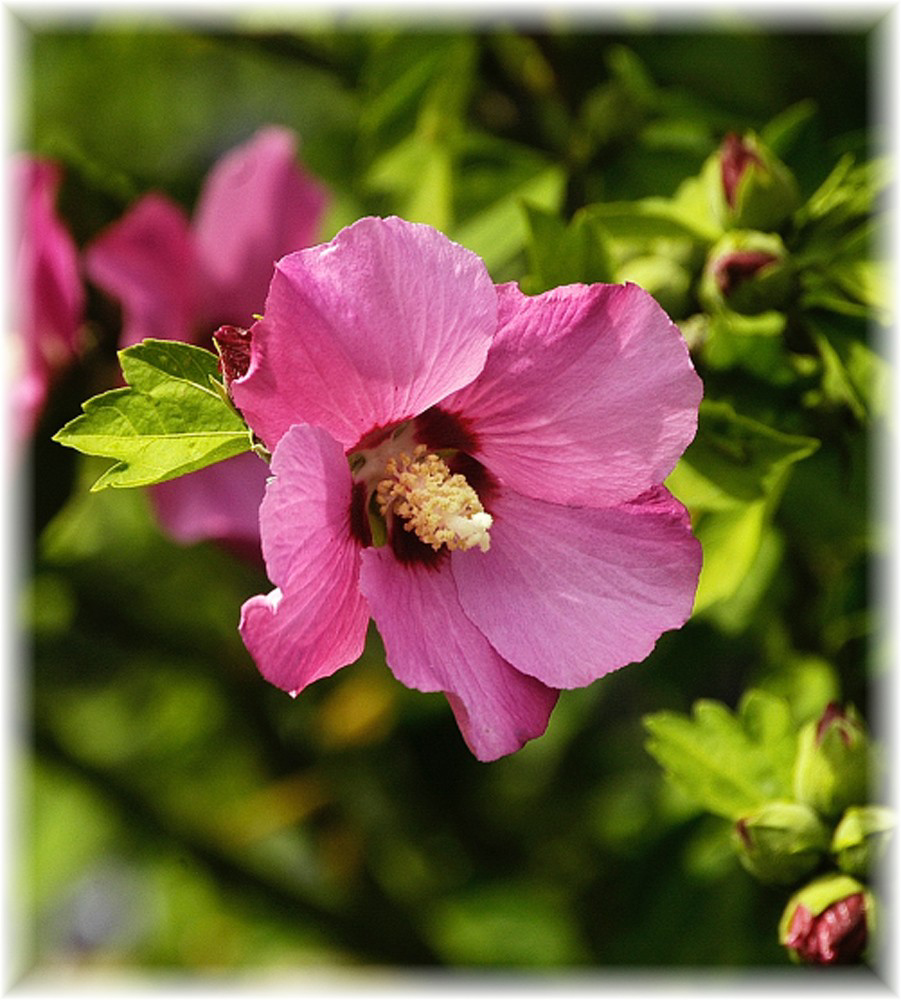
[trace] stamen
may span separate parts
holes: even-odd
[[[412,459],[406,452],[395,456],[385,464],[385,478],[378,483],[376,497],[383,518],[390,512],[406,520],[405,530],[414,531],[421,540],[437,551],[444,544],[451,550],[460,549],[465,550],[478,546],[484,553],[491,546],[488,531],[492,523],[492,516],[485,512],[477,494],[461,474],[452,474],[446,463],[438,455],[428,453],[425,445],[418,445],[414,450]]]

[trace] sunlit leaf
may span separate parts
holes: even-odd
[[[607,250],[598,231],[587,225],[583,218],[573,220],[569,225],[556,214],[527,203],[523,207],[527,218],[529,234],[526,249],[530,265],[529,292],[534,294],[560,285],[578,282],[588,283],[612,280],[611,266]]]
[[[779,501],[792,466],[814,452],[820,444],[814,439],[785,433],[737,413],[729,404],[704,401],[701,406],[697,437],[667,481],[667,485],[692,513],[694,530],[701,543],[704,557],[695,606],[696,615],[737,593],[755,565],[766,528]]]
[[[884,414],[887,410],[890,372],[888,362],[860,337],[855,336],[837,320],[819,313],[811,313],[807,319],[823,362],[823,392],[831,402],[846,405],[859,421],[865,422]]]
[[[646,745],[649,752],[664,769],[668,778],[699,806],[733,822],[772,798],[791,797],[791,771],[796,735],[789,707],[782,699],[759,690],[750,690],[735,714],[719,702],[702,700],[695,703],[691,717],[672,712],[661,712],[645,717],[644,723],[650,737]]]
[[[782,432],[738,413],[727,403],[705,401],[701,404],[697,436],[666,483],[689,508],[707,510],[722,510],[769,497],[781,484],[782,477],[791,465],[811,454],[820,445],[816,439]]]
[[[492,273],[504,266],[525,244],[528,232],[521,205],[526,202],[551,210],[557,210],[564,191],[565,177],[562,168],[551,166],[543,169],[511,191],[506,192],[496,201],[457,227],[451,234],[453,239],[480,255]]]
[[[84,413],[67,424],[54,437],[55,441],[84,453],[117,460],[97,481],[92,488],[144,486],[169,480],[252,449],[252,438],[243,420],[218,391],[218,360],[212,352],[181,342],[148,340],[119,352],[127,387],[103,393],[83,403]]]
[[[649,197],[629,202],[614,202],[594,204],[584,210],[585,216],[612,237],[638,240],[684,238],[705,241],[714,239],[718,234],[702,217],[694,216],[674,200],[656,197]]]
[[[744,583],[753,566],[759,550],[766,520],[766,503],[762,500],[704,514],[695,518],[694,530],[703,550],[703,562],[694,607],[694,614],[700,614],[719,601],[732,597]]]

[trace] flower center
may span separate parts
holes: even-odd
[[[421,444],[415,447],[412,455],[402,452],[390,458],[384,468],[384,477],[376,487],[376,500],[383,518],[390,513],[405,519],[404,529],[415,533],[419,539],[437,551],[443,545],[452,550],[479,547],[484,553],[490,546],[489,530],[493,519],[484,509],[477,494],[462,475],[452,473],[444,460]]]

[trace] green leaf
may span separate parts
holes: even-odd
[[[751,688],[744,694],[738,706],[738,715],[745,731],[756,746],[755,755],[759,756],[761,767],[757,774],[762,790],[771,798],[781,797],[792,787],[794,764],[797,742],[797,731],[791,707],[785,699],[761,689]],[[764,760],[767,766],[761,765]]]
[[[227,403],[216,387],[218,380],[218,362],[215,354],[195,346],[174,341],[148,340],[119,352],[127,387],[106,392],[83,403],[84,413],[71,421],[54,436],[55,441],[86,454],[117,460],[95,483],[92,488],[144,486],[169,480],[250,450],[253,442],[248,428],[236,410]]]
[[[452,223],[453,153],[446,142],[425,142],[417,132],[401,142],[376,160],[366,177],[367,185],[376,191],[388,193],[395,198],[400,215],[410,221],[425,223],[444,231]]]
[[[700,408],[698,434],[665,485],[691,510],[694,530],[702,546],[704,556],[694,612],[698,614],[736,594],[755,569],[764,536],[794,464],[812,454],[820,445],[816,439],[783,433],[750,418],[737,414],[729,404],[704,400]]]
[[[434,126],[456,121],[462,118],[474,81],[475,40],[472,36],[434,33],[417,35],[399,32],[382,33],[373,37],[371,49],[363,69],[362,93],[363,103],[360,119],[361,134],[381,150],[399,141],[415,130],[423,140],[435,136]]]
[[[453,239],[482,257],[490,271],[496,272],[509,262],[523,247],[527,238],[527,227],[523,216],[522,203],[526,202],[551,211],[558,209],[564,193],[565,175],[560,167],[554,165],[545,167],[515,188],[506,192],[496,201],[456,227],[450,235]]]
[[[623,239],[645,240],[662,239],[686,239],[708,242],[716,238],[720,233],[702,217],[692,215],[679,201],[658,197],[649,197],[634,201],[600,203],[589,206],[583,210],[585,217],[611,237]]]
[[[887,413],[890,374],[888,362],[878,354],[862,339],[856,336],[836,318],[810,312],[807,318],[810,330],[823,362],[823,391],[830,401],[847,406],[859,421],[865,423]]]
[[[761,129],[760,136],[762,142],[778,156],[784,157],[786,153],[794,144],[800,134],[816,114],[817,110],[816,103],[809,99],[804,99],[792,105],[778,114]]]
[[[380,44],[371,71],[377,70],[376,79],[384,88],[368,107],[363,119],[364,132],[387,115],[394,116],[392,108],[407,109],[406,118],[415,111],[415,122],[406,135],[376,158],[365,175],[365,185],[375,191],[392,195],[394,209],[405,218],[447,231],[456,219],[454,200],[456,161],[460,154],[460,137],[463,131],[462,118],[471,92],[476,51],[474,40],[467,37],[435,39],[432,45],[410,47],[400,38]],[[416,61],[398,78],[398,57],[402,67],[414,56]]]
[[[700,408],[698,433],[682,460],[667,481],[667,485],[683,503],[695,510],[724,510],[769,497],[781,487],[784,475],[791,465],[813,453],[820,445],[814,438],[784,433],[736,412],[727,402],[703,401]]]
[[[852,154],[845,154],[820,187],[799,210],[795,222],[803,232],[799,255],[803,259],[813,249],[821,248],[828,252],[835,245],[836,231],[853,224],[873,214],[877,199],[890,183],[892,175],[891,166],[887,157],[877,158],[855,167]]]
[[[740,368],[773,385],[795,386],[799,379],[796,360],[786,349],[784,335],[788,319],[782,312],[770,311],[754,316],[742,316],[726,308],[709,316],[703,348],[703,361],[712,369],[725,369]]]
[[[584,218],[576,218],[568,224],[556,214],[525,202],[523,206],[527,221],[529,234],[526,248],[530,266],[529,292],[534,294],[560,285],[579,282],[586,283],[612,281],[611,265],[606,247],[599,233],[585,223]]]
[[[795,732],[789,707],[784,700],[762,691],[752,690],[745,695],[736,715],[719,702],[702,700],[695,703],[692,717],[665,711],[645,717],[644,724],[650,736],[646,745],[649,752],[665,770],[667,778],[703,809],[734,822],[773,798],[791,798],[791,771],[795,742]]]
[[[759,679],[762,687],[773,695],[784,698],[788,702],[796,728],[821,715],[824,706],[841,698],[840,684],[835,666],[827,660],[813,654],[786,651],[784,657],[780,659],[779,666]]]
[[[765,501],[761,500],[694,517],[694,532],[701,545],[704,556],[694,606],[694,614],[698,615],[717,603],[736,595],[754,566],[762,542],[767,512]]]
[[[740,634],[750,625],[764,600],[772,590],[784,556],[784,546],[781,533],[771,525],[760,524],[757,510],[762,504],[750,505],[743,539],[740,529],[733,538],[727,527],[731,518],[740,513],[742,508],[706,515],[702,521],[703,537],[697,536],[709,555],[704,563],[695,602],[695,614],[706,612],[706,617],[721,631],[728,634]],[[718,544],[711,537],[717,532],[722,543]]]

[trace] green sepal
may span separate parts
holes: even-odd
[[[813,810],[800,803],[780,800],[770,802],[739,820],[733,829],[733,844],[744,868],[765,883],[787,885],[797,882],[816,868],[829,846],[829,832]]]
[[[851,875],[867,877],[884,856],[896,825],[895,813],[890,807],[875,805],[848,808],[836,827],[832,837],[831,850],[840,869]]]
[[[127,386],[100,394],[83,403],[83,414],[73,419],[54,435],[53,440],[86,454],[114,459],[116,463],[104,472],[90,489],[135,487],[164,482],[250,450],[253,445],[252,435],[241,416],[232,406],[218,378],[218,359],[214,353],[186,343],[163,340],[147,340],[118,352]]]
[[[702,275],[698,292],[701,304],[710,312],[727,308],[744,315],[757,316],[770,310],[784,309],[788,304],[795,288],[794,268],[781,238],[776,233],[763,233],[751,230],[730,230],[711,249]],[[769,255],[773,260],[760,266],[756,273],[740,276],[729,289],[721,289],[718,280],[718,268],[730,259],[747,252],[756,252]]]
[[[754,133],[747,133],[740,139],[742,146],[754,157],[744,166],[734,191],[734,203],[730,206],[726,199],[722,181],[722,149],[709,158],[702,169],[702,175],[715,208],[715,213],[725,228],[774,231],[782,227],[797,209],[800,201],[798,185],[791,172]]]
[[[824,817],[836,818],[850,806],[865,804],[869,796],[869,782],[871,775],[871,747],[865,725],[852,705],[844,709],[828,706],[819,720],[808,722],[798,734],[798,747],[794,770],[794,798],[812,807]]]

